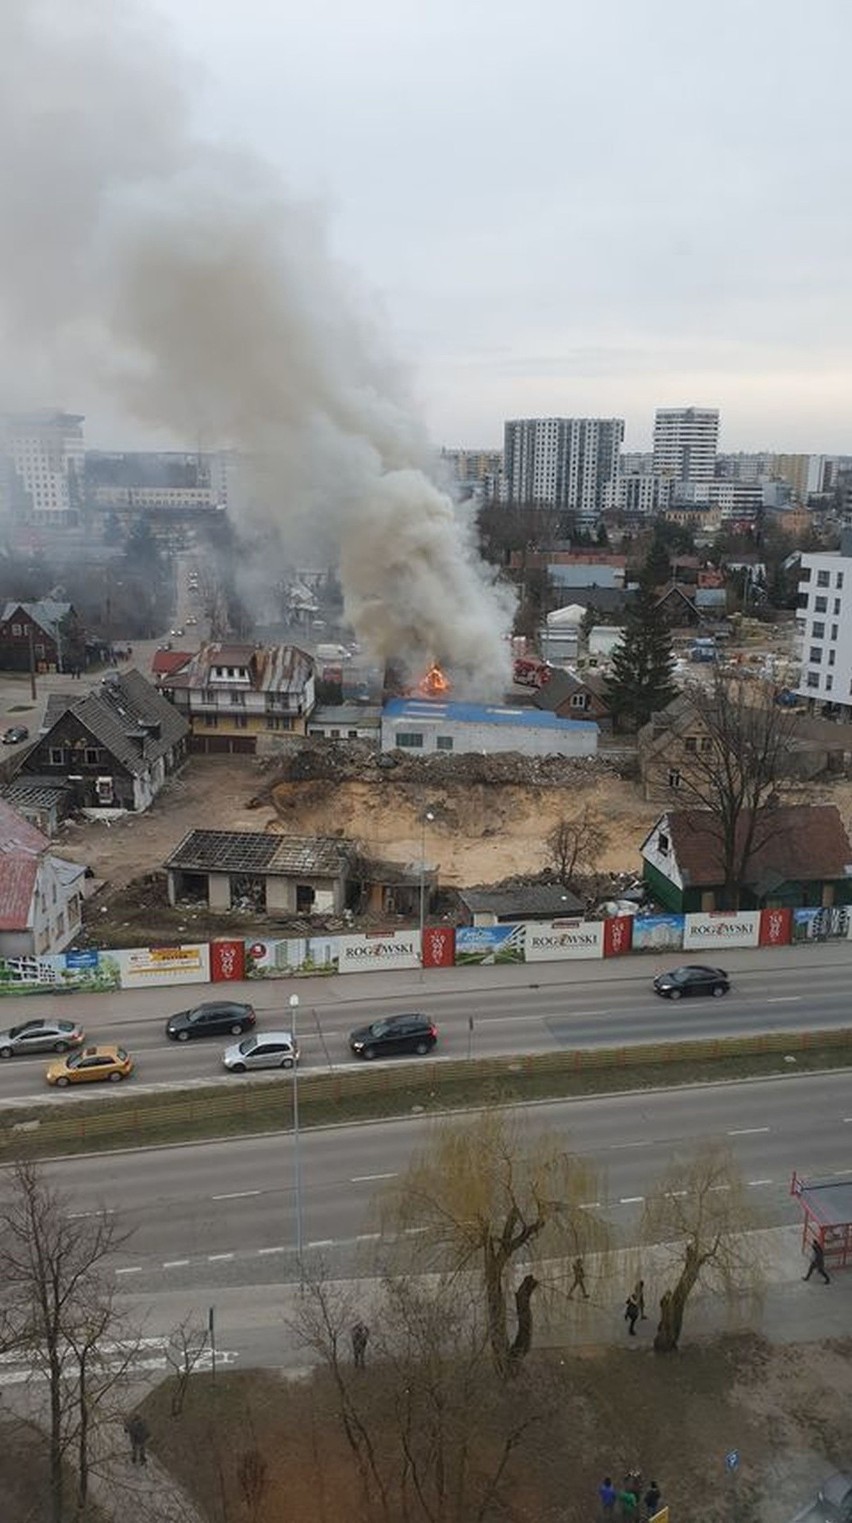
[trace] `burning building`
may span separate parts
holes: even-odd
[[[402,749],[424,754],[439,752],[516,752],[531,756],[555,754],[570,756],[596,755],[599,731],[596,722],[564,719],[551,712],[525,707],[491,706],[413,695],[388,699],[383,707],[381,725],[381,747],[383,751]]]

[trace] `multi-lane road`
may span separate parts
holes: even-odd
[[[214,987],[188,986],[96,995],[37,996],[0,1002],[0,1021],[4,1026],[37,1014],[61,1015],[83,1021],[91,1041],[118,1042],[132,1052],[138,1068],[123,1093],[142,1087],[218,1081],[232,1085],[248,1082],[239,1076],[224,1076],[221,1060],[225,1039],[170,1043],[164,1033],[165,1018],[174,1011],[213,996],[251,1000],[258,1014],[258,1029],[289,1025],[288,999],[294,991],[299,994],[298,1031],[304,1070],[359,1064],[347,1051],[348,1030],[380,1016],[407,1009],[421,1009],[435,1020],[441,1032],[435,1058],[506,1055],[570,1048],[852,1025],[852,945],[842,943],[764,951],[733,951],[709,960],[723,961],[732,978],[732,991],[724,999],[661,1000],[650,990],[653,973],[678,961],[678,955],[617,961],[464,968],[413,973],[362,975],[347,978],[265,981]],[[0,1063],[0,1105],[39,1099],[66,1106],[96,1093],[115,1093],[115,1086],[88,1086],[56,1094],[44,1085],[45,1062],[33,1057]]]

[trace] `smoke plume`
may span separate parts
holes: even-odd
[[[479,560],[468,519],[428,475],[431,447],[402,400],[402,386],[350,275],[331,258],[318,210],[291,200],[272,172],[252,155],[198,140],[189,119],[187,65],[171,55],[142,11],[119,0],[4,0],[0,10],[0,302],[1,406],[61,404],[73,409],[80,391],[96,387],[147,428],[166,430],[183,446],[202,437],[206,447],[235,448],[261,463],[262,487],[253,491],[253,539],[266,537],[266,560],[310,543],[315,552],[339,560],[348,616],[375,657],[400,656],[416,667],[436,657],[466,676],[468,689],[495,696],[504,681],[511,600]]]

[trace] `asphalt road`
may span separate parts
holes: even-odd
[[[727,952],[723,961],[734,982],[729,996],[718,1000],[705,997],[672,1002],[658,998],[651,990],[652,975],[680,960],[700,960],[695,954],[588,962],[430,970],[424,973],[366,974],[344,978],[266,981],[224,986],[186,986],[96,995],[32,996],[0,1002],[0,1021],[4,1026],[40,1013],[82,1020],[90,1041],[121,1043],[134,1055],[138,1069],[121,1092],[218,1080],[234,1086],[246,1079],[222,1073],[221,1054],[229,1039],[208,1039],[180,1045],[166,1040],[164,1022],[171,1012],[213,996],[251,1000],[258,1013],[258,1029],[289,1028],[288,998],[294,990],[299,994],[298,1032],[304,1070],[359,1064],[349,1053],[346,1037],[351,1029],[381,1015],[408,1009],[424,1010],[438,1023],[440,1035],[435,1058],[506,1055],[554,1050],[849,1025],[852,1020],[852,943]],[[61,1106],[117,1089],[111,1085],[85,1086],[60,1092],[48,1091],[43,1080],[46,1061],[34,1056],[0,1063],[0,1106],[38,1098]]]

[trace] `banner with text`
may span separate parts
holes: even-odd
[[[156,947],[124,949],[115,953],[119,964],[122,989],[130,989],[161,985],[199,984],[210,982],[210,960],[208,943],[200,943],[169,947]]]
[[[557,960],[599,958],[603,956],[604,923],[587,921],[580,919],[559,918],[548,922],[527,922],[525,926],[525,958],[526,962]]]
[[[457,928],[455,939],[455,965],[491,965],[501,963],[524,963],[524,940],[525,928],[523,924],[506,923],[490,926],[465,926]]]
[[[685,917],[681,914],[671,913],[634,916],[632,930],[632,950],[637,951],[655,951],[682,950],[684,942]]]
[[[831,940],[846,940],[852,936],[852,907],[838,906],[834,907],[817,907],[797,908],[793,910],[793,938],[796,942],[803,941],[825,942]]]
[[[689,950],[703,949],[717,953],[728,947],[754,947],[758,945],[760,930],[760,911],[746,911],[736,912],[715,911],[702,914],[690,914],[685,917],[684,949]]]
[[[353,972],[373,972],[393,969],[411,969],[420,967],[420,930],[402,930],[369,934],[339,937],[339,969],[340,973]]]
[[[427,927],[423,936],[423,967],[453,967],[455,959],[455,932],[452,926]]]
[[[335,936],[315,936],[315,937],[266,940],[254,939],[245,943],[245,978],[273,978],[297,975],[311,975],[315,976],[336,974],[339,970],[339,938]]]

